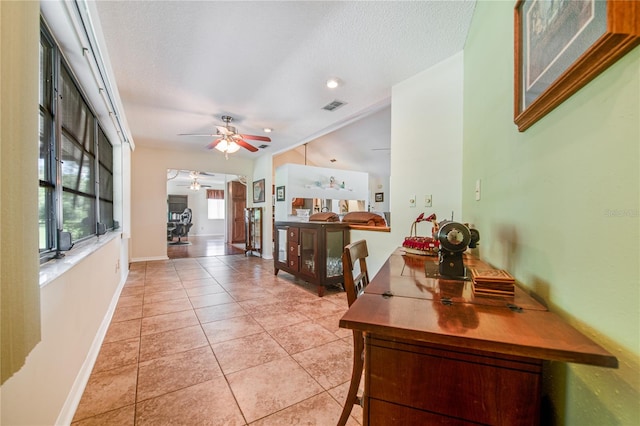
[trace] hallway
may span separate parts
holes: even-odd
[[[273,275],[273,261],[242,255],[176,259],[133,264],[90,378],[74,417],[74,425],[204,425],[249,425],[300,424],[335,425],[339,417],[350,379],[352,356],[352,333],[338,327],[338,321],[347,309],[346,294],[335,289],[322,298],[317,297],[314,287],[298,281],[288,274]],[[356,425],[362,422],[362,408],[355,407],[348,424]]]
[[[192,258],[240,254],[244,254],[244,250],[239,248],[231,244],[225,243],[224,236],[188,236],[180,240],[189,243],[184,245],[173,245],[170,243],[179,241],[175,236],[172,241],[167,243],[167,255],[169,259],[186,258]]]

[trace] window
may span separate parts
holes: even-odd
[[[53,212],[54,208],[55,176],[55,168],[53,144],[53,122],[54,112],[53,77],[54,49],[50,38],[42,34],[40,45],[39,102],[40,117],[39,122],[39,230],[39,248],[41,252],[52,250],[55,246],[54,230],[56,229]]]
[[[114,228],[114,210],[113,187],[113,148],[102,129],[98,128],[98,160],[99,165],[98,178],[99,186],[98,190],[100,202],[99,205],[99,211],[100,213],[99,222],[105,225],[108,230]]]
[[[208,214],[208,219],[225,219],[225,211],[224,190],[214,190],[208,189],[207,192]]]
[[[73,241],[85,239],[96,234],[98,221],[104,224],[106,229],[113,229],[113,148],[90,107],[55,44],[43,25],[41,33],[40,56],[40,139],[39,162],[39,222],[40,234],[39,247],[42,259],[46,259],[60,247],[58,241],[59,231],[69,232]]]

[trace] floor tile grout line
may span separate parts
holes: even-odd
[[[317,318],[313,318],[300,311],[296,311],[306,320],[286,325],[282,327],[267,329],[256,319],[256,316],[268,312],[268,310],[263,311],[251,312],[248,311],[239,303],[243,300],[236,299],[229,293],[232,282],[226,283],[227,287],[220,283],[211,272],[207,271],[207,273],[214,282],[221,287],[224,293],[226,294],[241,308],[245,315],[252,319],[263,331],[268,336],[275,341],[278,346],[284,351],[285,355],[276,359],[281,359],[288,358],[292,360],[310,377],[318,384],[320,391],[304,400],[300,401],[269,414],[267,417],[299,403],[326,392],[333,400],[338,401],[328,392],[336,387],[341,386],[342,384],[326,389],[312,376],[310,372],[305,369],[293,356],[299,351],[291,355],[277,339],[272,334],[274,330],[290,327],[306,322],[323,326],[315,321],[319,319],[331,315],[323,315]],[[205,331],[203,325],[212,322],[229,320],[235,317],[233,317],[220,319],[215,321],[203,322],[195,311],[202,308],[220,306],[220,304],[216,305],[203,306],[198,308],[196,308],[192,301],[192,297],[198,297],[203,295],[192,296],[187,293],[187,297],[192,308],[178,311],[168,312],[165,314],[187,311],[193,311],[201,330],[205,337],[208,346],[215,359],[219,369],[227,384],[227,385],[233,396],[237,407],[242,415],[246,424],[247,420],[243,413],[228,380],[228,374],[225,373],[221,366],[217,356],[213,348],[213,343]],[[138,361],[136,367],[136,387],[134,399],[134,420],[137,424],[137,406],[141,401],[137,401],[137,396],[140,371],[141,357],[140,359],[142,345],[139,343],[138,350]],[[267,274],[271,280],[270,271],[259,266],[252,268],[250,273],[247,276],[248,281],[260,281],[262,277]],[[132,320],[140,320],[140,326],[138,334],[140,343],[142,340],[142,320],[145,318],[151,318],[162,314],[148,316],[144,316],[144,312],[142,312],[141,317],[130,319]],[[187,289],[184,285],[184,281],[196,281],[192,279],[187,279],[183,280],[178,272],[179,268],[174,262],[174,270],[178,276],[182,288],[186,293]],[[342,339],[341,337],[332,332],[335,338],[336,339],[308,348],[307,348],[300,352],[307,350]],[[309,292],[305,288],[297,289],[298,285],[288,281],[284,281],[290,289],[301,290],[305,292]],[[148,264],[146,264],[144,278],[142,284],[142,289],[148,288],[147,278]],[[242,266],[237,263],[231,262],[226,262],[228,268],[238,271],[238,267]],[[193,386],[203,382],[199,382],[162,394],[164,395]],[[146,303],[145,299],[149,298],[149,294],[145,294],[143,289],[142,295],[142,310]],[[271,293],[270,295],[278,299],[283,292],[279,292],[277,293]],[[330,302],[338,305],[337,301],[332,299],[326,299]],[[198,348],[191,348],[185,351],[181,351],[178,353],[183,353]],[[179,330],[187,327],[179,327],[181,328],[171,330]],[[149,302],[152,303],[156,303],[167,302],[165,301],[158,302]],[[157,333],[151,333],[144,336],[156,334]],[[239,283],[243,283],[247,281],[239,281]],[[294,295],[293,299],[295,300],[297,295]],[[243,370],[239,370],[232,373],[236,373]],[[266,285],[263,289],[268,290]],[[169,299],[166,301],[174,300],[176,299]],[[118,408],[121,409],[129,405]],[[205,280],[210,278],[201,278]],[[253,299],[244,299],[248,301]],[[126,340],[127,339],[122,339],[119,341]],[[228,339],[232,341],[236,339]],[[289,293],[287,291],[283,293]],[[253,367],[259,367],[259,365]],[[262,269],[262,271],[257,270]]]
[[[233,398],[237,408],[244,421],[244,424],[247,425],[248,423],[247,419],[240,405],[228,379],[227,375],[224,371],[217,356],[207,333],[206,332],[200,319],[197,315],[194,307],[194,313],[199,323],[201,329],[209,345],[209,348],[215,359],[219,369],[227,385],[228,389],[231,394]],[[229,294],[228,293],[225,288],[225,293]]]
[[[138,395],[138,389],[140,370],[141,355],[142,343],[142,316],[140,320],[139,340],[137,361],[136,370],[136,378],[133,403],[134,407],[133,424],[134,426],[137,424],[138,410],[138,401],[137,403]],[[141,311],[141,315],[144,316],[144,303],[145,293],[143,290],[142,297],[143,306]],[[146,268],[147,264],[145,261],[145,282],[146,280]]]

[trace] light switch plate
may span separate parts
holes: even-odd
[[[409,198],[409,206],[411,207],[415,207],[416,205],[416,196],[414,195]]]
[[[478,201],[481,199],[481,181],[479,178],[477,181],[476,179],[475,196],[475,200]]]
[[[425,195],[424,200],[424,206],[427,207],[432,207],[432,195]]]

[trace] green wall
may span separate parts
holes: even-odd
[[[481,257],[498,267],[505,268],[567,321],[614,354],[621,364],[618,370],[573,364],[549,363],[545,371],[544,424],[591,425],[640,425],[640,248],[640,47],[636,48],[525,132],[519,133],[513,121],[513,2],[479,0],[464,51],[463,206],[465,220],[476,224],[481,233]],[[475,201],[474,191],[477,178],[481,180],[481,201]]]

